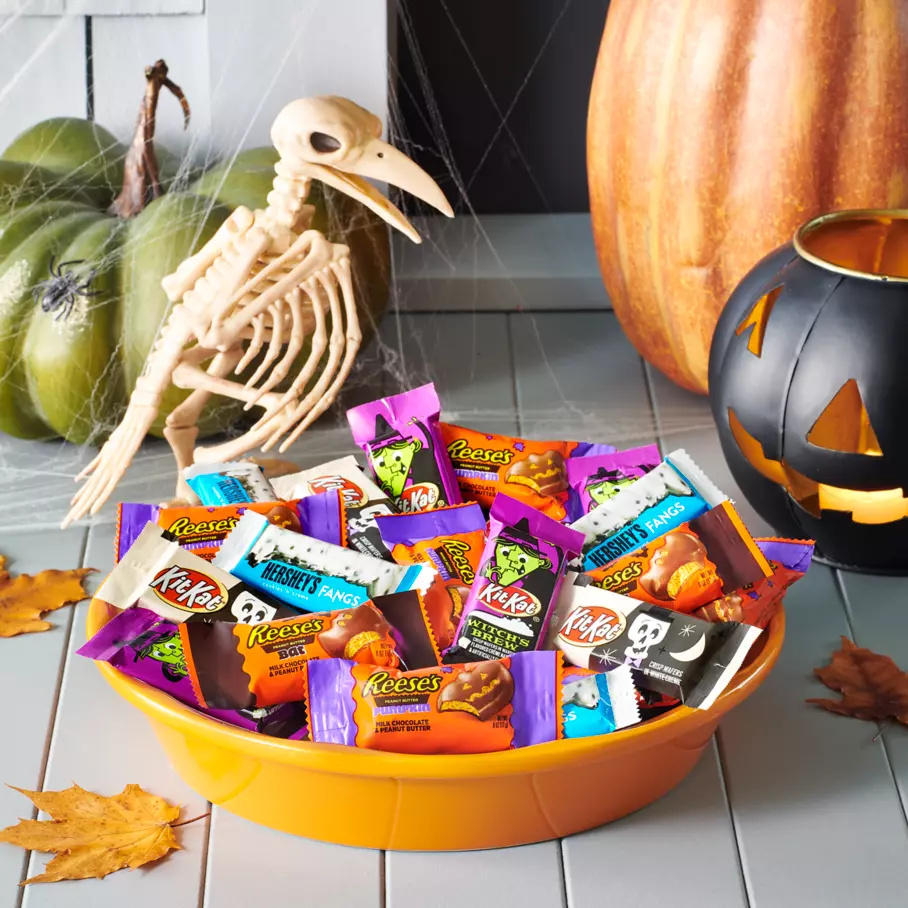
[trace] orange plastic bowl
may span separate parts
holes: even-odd
[[[146,714],[174,769],[194,790],[211,802],[256,823],[312,839],[368,848],[435,851],[481,849],[530,843],[569,835],[613,821],[653,802],[673,788],[692,770],[723,715],[752,694],[768,675],[782,648],[785,622],[781,609],[728,689],[707,712],[680,707],[659,718],[612,735],[561,741],[501,753],[441,756],[391,754],[332,745],[283,740],[255,734],[206,718],[162,693],[99,662],[101,672],[115,691]],[[91,637],[116,610],[96,598],[88,611],[87,632]],[[478,824],[475,818],[489,814],[489,805],[506,805],[493,824]],[[583,786],[583,798],[576,798],[577,778],[599,778],[600,784]]]

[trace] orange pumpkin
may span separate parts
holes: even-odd
[[[736,284],[767,252],[790,240],[798,226],[817,214],[843,208],[908,208],[908,16],[899,0],[612,0],[600,49],[590,100],[588,131],[588,173],[592,219],[600,267],[620,323],[641,355],[680,385],[702,393],[706,390],[709,345],[718,315]]]

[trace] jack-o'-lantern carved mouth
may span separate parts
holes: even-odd
[[[750,464],[763,476],[786,489],[789,494],[805,510],[819,519],[822,510],[850,512],[855,523],[884,524],[908,517],[908,501],[901,488],[870,491],[858,491],[820,483],[808,477],[783,460],[774,460],[766,457],[761,443],[745,429],[732,408],[728,412],[730,430],[740,450]],[[819,419],[812,429],[807,439],[815,444],[824,440],[831,443],[820,445],[829,449],[878,457],[882,452],[867,419],[856,423],[860,426],[859,435],[848,446],[837,443],[841,437],[824,437],[824,428]],[[852,392],[846,390],[852,382],[844,386],[835,399]]]

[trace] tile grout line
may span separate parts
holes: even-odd
[[[565,860],[566,860],[565,849],[565,838],[558,839],[558,861],[561,879],[561,901],[563,908],[570,908],[570,905],[567,886],[567,880]]]
[[[199,892],[198,904],[199,908],[204,908],[208,901],[208,893],[207,889],[210,876],[209,871],[209,867],[211,852],[211,842],[213,826],[215,806],[211,802],[207,802],[209,812],[209,816],[206,821],[206,833],[203,844],[200,859],[200,869]]]
[[[379,871],[379,908],[386,908],[389,900],[387,890],[389,882],[389,876],[387,870],[388,854],[387,850],[382,849],[380,852]]]
[[[903,819],[908,828],[908,799],[901,787],[893,765],[886,739],[886,728],[877,722],[877,726],[879,734],[879,743],[896,792]],[[850,601],[840,568],[833,568],[833,573],[836,586],[842,602],[847,624],[854,642],[858,643]]]
[[[57,679],[48,722],[48,730],[38,776],[36,790],[43,792],[56,732],[59,707],[67,666],[69,661],[73,630],[75,625],[77,604],[73,604],[69,609],[68,621],[64,631],[65,636],[58,668]],[[31,857],[34,852],[29,851],[24,854],[22,870],[20,874],[20,885],[14,908],[21,908],[27,891],[21,884],[26,878]],[[90,525],[84,533],[78,561],[79,567],[84,567],[92,529]],[[31,814],[31,819],[37,819],[38,809],[33,806]]]
[[[713,751],[727,816],[734,844],[742,895],[747,908],[756,904],[747,872],[735,813],[729,793],[725,770],[720,723],[713,737]],[[660,409],[652,377],[650,365],[641,357],[645,385],[654,422],[655,438],[664,457],[666,447],[663,435],[663,428]]]

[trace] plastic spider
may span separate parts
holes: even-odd
[[[83,264],[85,260],[77,260],[62,262],[55,269],[55,257],[51,257],[49,268],[52,277],[38,283],[33,290],[33,297],[36,303],[40,302],[43,312],[48,313],[59,310],[55,316],[55,320],[68,318],[78,297],[86,298],[98,295],[102,291],[89,289],[92,280],[97,276],[97,270],[92,270],[83,281],[76,272],[71,270],[63,271],[69,266]]]

